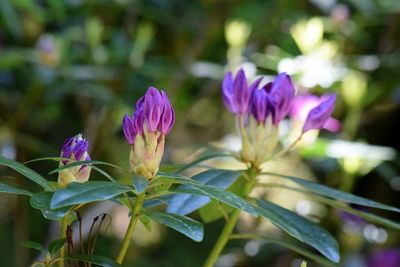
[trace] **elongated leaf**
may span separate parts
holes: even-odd
[[[41,211],[43,215],[46,219],[54,220],[58,220],[64,217],[64,216],[72,207],[73,206],[68,206],[56,209],[51,209],[50,207],[50,203],[54,193],[52,192],[42,192],[38,193],[34,193],[30,199],[30,203],[32,207],[41,210]]]
[[[102,267],[115,267],[122,266],[118,264],[118,263],[111,259],[103,256],[93,255],[89,255],[85,254],[87,255],[76,255],[65,257],[63,258],[66,259],[73,260],[82,262],[86,262],[95,264]]]
[[[265,173],[263,174],[271,175],[288,179],[306,188],[319,195],[328,197],[349,203],[380,209],[392,211],[400,213],[400,209],[398,208],[387,205],[371,200],[344,192],[335,189],[316,183],[303,179],[291,176],[278,174],[274,173]]]
[[[183,189],[179,188],[170,190],[177,193],[183,193],[210,197],[234,207],[247,212],[253,215],[253,216],[257,216],[257,212],[253,206],[248,203],[240,197],[230,192],[225,191],[219,188],[212,186],[203,185],[197,184],[192,184],[191,188]]]
[[[282,229],[292,236],[301,241],[315,248],[322,254],[332,261],[337,263],[340,259],[339,251],[337,242],[331,235],[330,233],[316,224],[284,208],[265,200],[261,200],[257,199],[257,210],[260,215],[270,220],[273,224]]]
[[[47,191],[52,191],[53,189],[50,183],[44,178],[39,174],[29,168],[18,162],[0,156],[0,165],[3,165],[11,168],[35,183],[39,185]]]
[[[178,194],[173,196],[169,203],[167,210],[170,213],[174,213],[182,215],[185,215],[190,213],[205,205],[211,201],[210,197],[204,196],[185,194]],[[237,180],[242,173],[238,171],[224,170],[208,170],[192,177],[192,180],[198,181],[200,183],[205,185],[209,185],[224,189],[228,188],[231,184]],[[178,189],[190,189],[190,186],[186,185],[178,186]]]
[[[56,173],[62,170],[78,166],[85,165],[104,165],[113,167],[118,169],[122,169],[120,167],[113,164],[101,161],[95,160],[90,160],[86,161],[79,161],[73,162],[63,166],[58,167],[60,168],[55,169],[48,173],[51,174]],[[62,159],[61,157],[60,159]]]
[[[90,181],[83,183],[71,183],[65,188],[56,191],[53,196],[50,205],[51,208],[58,208],[76,204],[80,204],[102,200],[106,200],[118,195],[132,190],[132,188],[127,186],[115,183],[102,181]]]
[[[149,184],[149,180],[143,176],[136,175],[132,175],[132,183],[136,191],[136,192],[141,193],[146,189]]]
[[[54,240],[49,244],[48,249],[49,253],[52,255],[56,253],[62,248],[66,241],[66,238],[64,238],[60,239]]]
[[[195,241],[199,242],[203,240],[204,231],[203,229],[203,225],[199,222],[187,217],[174,214],[158,212],[153,212],[147,211],[143,213],[153,220],[157,222],[165,225],[185,235]]]
[[[261,239],[281,246],[296,252],[302,255],[311,259],[322,266],[331,267],[338,267],[339,265],[330,261],[329,260],[310,251],[302,247],[301,244],[292,240],[283,239],[274,237],[270,235],[243,234],[241,235],[234,235],[233,234],[232,239]]]
[[[3,183],[0,182],[0,193],[6,193],[20,195],[24,195],[31,196],[32,194],[32,193],[26,190],[10,185]]]
[[[214,152],[216,153],[211,153],[203,156],[197,159],[181,168],[178,172],[181,172],[194,166],[200,163],[211,159],[223,157],[229,157],[233,158],[235,157],[231,154],[226,153],[222,152]]]
[[[40,243],[33,241],[23,241],[19,244],[22,244],[20,245],[26,248],[34,249],[40,251],[40,252],[45,251],[43,247]]]

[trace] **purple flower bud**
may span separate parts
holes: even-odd
[[[162,134],[166,134],[170,131],[175,120],[175,115],[174,110],[165,92],[162,89],[161,94],[164,105],[162,114],[159,125],[159,130]]]
[[[320,129],[324,127],[324,126],[328,121],[334,109],[336,100],[336,94],[333,94],[329,95],[325,95],[320,98],[326,99],[315,107],[310,110],[305,121],[302,131],[306,132],[312,129]]]
[[[84,139],[83,139],[81,134],[69,138],[64,141],[61,153],[61,157],[64,158],[60,163],[60,167],[66,165],[74,161],[81,161],[90,160],[90,157],[88,153],[88,149],[89,143]],[[59,172],[59,177],[58,181],[61,186],[65,186],[71,182],[84,182],[89,179],[90,171],[90,167],[86,165],[82,165],[63,170]]]
[[[154,132],[157,131],[161,116],[163,111],[164,105],[162,97],[160,93],[156,88],[152,87],[150,87],[147,91],[145,95],[143,106],[144,117],[146,121],[147,128],[150,132]]]
[[[252,94],[255,89],[259,84],[259,80],[253,84],[249,88],[244,71],[241,68],[233,80],[232,72],[228,72],[225,76],[223,81],[222,86],[223,101],[228,110],[234,114],[243,115],[249,113],[250,109],[250,102]]]
[[[294,86],[291,80],[290,76],[285,73],[280,73],[275,79],[272,84],[271,88],[266,88],[267,92],[269,89],[271,104],[273,105],[274,109],[273,123],[276,125],[280,123],[288,113],[290,109],[291,102],[295,94]]]
[[[258,123],[264,123],[267,117],[270,113],[271,104],[270,103],[267,91],[263,88],[260,89],[256,89],[253,94],[252,99],[252,104],[251,102],[252,111],[251,109],[252,114]]]
[[[400,266],[400,249],[392,248],[390,249],[386,249],[374,252],[369,258],[368,261],[368,267],[396,267]]]
[[[135,139],[137,132],[133,124],[132,119],[128,116],[130,115],[125,114],[122,124],[123,132],[129,144],[134,144]]]

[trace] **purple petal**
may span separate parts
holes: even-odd
[[[400,266],[400,249],[394,248],[390,248],[388,249],[380,250],[375,252],[369,257],[368,262],[368,267],[396,267]]]
[[[137,132],[136,133],[134,126],[133,128],[133,123],[129,115],[125,114],[124,118],[123,119],[122,126],[125,137],[129,144],[134,144],[135,139]]]
[[[223,102],[226,108],[232,113],[236,114],[237,112],[237,108],[234,102],[233,95],[233,77],[231,72],[228,72],[225,76],[222,83],[222,88]]]
[[[160,120],[159,129],[162,134],[166,134],[170,131],[175,120],[175,117],[174,110],[167,96],[164,91],[161,91],[161,94],[163,101],[164,104],[163,113]]]
[[[268,97],[268,93],[264,90],[262,89],[258,89],[254,91],[252,99],[252,113],[254,117],[257,121],[259,123],[263,123],[269,114],[270,112],[269,107],[270,105]]]
[[[336,94],[334,94],[327,96],[322,96],[327,98],[328,99],[322,102],[317,106],[310,110],[307,117],[303,127],[303,132],[306,132],[312,129],[321,129],[326,123],[330,117],[334,109],[336,100]]]
[[[132,126],[135,133],[135,138],[137,134],[143,135],[143,127],[145,119],[144,116],[144,111],[143,107],[140,108],[135,111],[135,112],[131,121],[132,121]]]
[[[82,160],[83,155],[87,152],[89,144],[88,143],[86,140],[81,140],[77,142],[77,143],[73,149],[73,153],[75,157],[75,159],[79,161]]]
[[[163,104],[163,100],[160,93],[156,88],[152,87],[150,87],[146,93],[143,105],[144,112],[144,116],[146,120],[148,129],[150,132],[154,132],[157,130],[163,110],[164,106]]]
[[[271,102],[274,107],[274,119],[273,121],[276,126],[279,122],[283,120],[285,116],[289,113],[290,109],[291,102],[295,94],[294,86],[291,80],[290,76],[285,73],[280,73],[274,80],[270,89]]]
[[[251,94],[249,89],[247,83],[246,77],[244,72],[243,69],[240,69],[235,78],[233,84],[234,103],[237,105],[237,112],[242,115],[247,114],[248,112]]]

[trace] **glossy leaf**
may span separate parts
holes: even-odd
[[[106,200],[118,195],[132,190],[132,188],[127,186],[115,183],[102,181],[90,181],[83,183],[71,183],[66,187],[62,189],[57,190],[54,194],[51,200],[50,207],[53,208],[58,208],[76,204],[80,204],[97,201]]]
[[[32,194],[32,193],[28,191],[11,185],[0,182],[0,193],[6,193],[18,195],[24,195],[31,196]]]
[[[22,164],[18,162],[0,156],[0,165],[3,165],[11,168],[22,175],[39,185],[43,188],[48,191],[52,191],[53,189],[50,183],[44,178],[41,175]]]
[[[301,241],[313,247],[333,262],[339,262],[340,258],[338,245],[336,241],[329,232],[319,226],[315,223],[294,213],[291,211],[265,200],[257,200],[257,210],[258,214],[270,220],[273,224],[282,229],[292,236]]]
[[[187,217],[175,214],[166,213],[158,212],[153,212],[147,211],[143,213],[153,220],[157,222],[165,225],[185,235],[195,241],[199,242],[203,240],[204,231],[203,229],[203,225],[199,222]]]
[[[213,152],[215,153],[210,153],[203,156],[186,165],[181,168],[178,172],[181,172],[194,166],[195,166],[200,163],[211,159],[223,157],[229,157],[233,158],[235,157],[231,154],[226,153],[222,152]]]
[[[337,190],[323,185],[306,180],[291,176],[278,174],[274,173],[265,173],[263,174],[271,175],[288,179],[303,187],[304,187],[319,195],[328,197],[342,201],[348,203],[357,204],[363,206],[392,211],[400,213],[400,209],[398,208],[387,205],[371,200],[361,197],[348,193]]]
[[[132,183],[137,193],[141,193],[146,189],[149,184],[149,180],[143,176],[137,175],[132,175]]]
[[[40,243],[33,241],[23,241],[20,243],[23,247],[37,250],[41,252],[45,251],[43,247]]]
[[[76,255],[65,257],[63,258],[66,259],[73,260],[82,262],[86,262],[95,264],[102,267],[118,267],[122,265],[120,265],[112,259],[102,256],[94,255],[90,255],[87,254],[83,255]]]
[[[236,208],[247,212],[253,215],[253,216],[257,216],[257,212],[253,206],[248,203],[240,197],[230,192],[225,191],[219,188],[212,186],[202,185],[198,184],[194,184],[189,188],[185,189],[179,188],[172,190],[171,191],[178,193],[183,193],[203,196],[207,196],[227,204]]]
[[[68,206],[57,209],[51,209],[50,207],[50,203],[54,193],[52,192],[41,192],[39,193],[33,194],[31,198],[30,199],[30,203],[32,207],[41,210],[41,211],[43,215],[46,219],[54,220],[58,220],[64,217],[64,216],[72,207],[73,206]]]
[[[56,253],[62,248],[66,241],[66,238],[64,238],[60,239],[54,240],[49,244],[48,249],[49,253],[52,255]]]
[[[85,165],[104,165],[113,167],[118,169],[122,169],[119,166],[109,163],[101,161],[95,160],[89,160],[87,161],[78,161],[70,163],[66,165],[60,166],[60,167],[49,172],[49,174],[57,173],[58,172],[62,170],[78,166]],[[62,159],[61,157],[60,160]]]
[[[168,206],[167,211],[173,213],[184,215],[188,214],[196,210],[210,202],[211,200],[209,197],[205,196],[185,194],[175,194],[171,199]],[[231,184],[235,182],[242,173],[238,171],[222,170],[208,170],[192,177],[192,180],[198,181],[201,184],[213,186],[224,189],[228,188]],[[178,186],[178,189],[190,189],[190,186],[186,185]]]

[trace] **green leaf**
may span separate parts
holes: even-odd
[[[62,248],[66,241],[66,238],[61,238],[63,239],[54,240],[51,242],[50,243],[48,247],[48,250],[51,255],[53,255],[55,254]]]
[[[32,194],[32,193],[26,190],[10,185],[0,182],[0,193],[6,193],[20,195],[24,195],[31,196]]]
[[[39,185],[47,191],[52,191],[53,189],[50,183],[44,178],[39,174],[29,168],[18,162],[0,156],[0,165],[3,165],[11,168],[27,178]]]
[[[145,215],[141,215],[140,220],[140,221],[145,228],[150,232],[152,231],[152,226],[151,221],[149,217]]]
[[[199,242],[203,240],[204,231],[203,229],[203,225],[199,222],[187,217],[179,215],[160,212],[154,212],[146,211],[142,212],[153,220],[157,222],[165,225],[185,235],[195,241]]]
[[[178,194],[173,196],[169,202],[167,212],[174,213],[182,215],[186,215],[196,210],[210,202],[210,198],[206,196],[193,195],[187,194]],[[192,177],[192,180],[197,181],[204,185],[214,186],[220,188],[225,189],[238,179],[241,174],[241,171],[221,170],[213,169],[215,170],[208,170],[204,172],[198,174]],[[190,186],[186,185],[178,186],[178,189],[190,189]]]
[[[76,204],[80,204],[97,201],[106,200],[118,195],[132,190],[132,188],[127,186],[115,183],[103,181],[89,181],[84,183],[71,183],[66,187],[62,189],[57,190],[54,194],[51,200],[50,207],[53,208],[58,208],[72,205]]]
[[[337,241],[332,237],[330,233],[316,224],[284,208],[265,200],[256,199],[258,209],[257,207],[258,214],[270,220],[273,224],[282,229],[292,236],[301,241],[313,247],[333,262],[339,262],[340,258]]]
[[[48,173],[51,174],[56,173],[62,170],[78,166],[85,165],[104,165],[114,167],[114,168],[121,169],[119,166],[109,163],[101,161],[95,160],[90,160],[86,161],[78,161],[70,163],[66,165],[60,166],[59,168],[55,169]],[[61,157],[60,160],[62,159]]]
[[[203,222],[208,223],[215,221],[223,217],[225,215],[223,214],[229,215],[234,209],[234,208],[224,203],[221,203],[215,200],[212,201],[198,210],[200,216],[203,221]]]
[[[23,247],[37,250],[41,252],[45,251],[43,247],[40,243],[33,241],[23,241],[20,243]]]
[[[95,264],[102,267],[117,267],[122,266],[118,264],[118,263],[111,259],[103,256],[93,255],[74,255],[72,256],[64,257],[64,259],[74,260],[82,262],[87,262]]]
[[[42,192],[38,193],[34,193],[30,199],[30,203],[32,207],[41,210],[41,211],[43,215],[46,219],[55,220],[59,220],[64,217],[67,212],[72,208],[72,206],[68,206],[57,209],[51,209],[50,207],[50,203],[54,193],[52,192]]]
[[[149,181],[146,177],[138,175],[132,175],[132,183],[134,187],[136,192],[138,193],[142,193],[147,187],[149,185]]]
[[[186,165],[181,168],[178,172],[181,172],[194,166],[202,162],[212,159],[222,157],[229,157],[233,158],[235,157],[231,154],[226,153],[222,152],[214,152],[216,153],[211,153],[203,156]]]
[[[371,200],[344,192],[335,189],[316,183],[303,179],[291,176],[272,173],[267,172],[262,174],[271,175],[288,179],[296,183],[301,186],[306,188],[319,195],[328,197],[342,201],[348,203],[357,204],[363,206],[392,211],[400,213],[400,209],[398,208],[387,205]]]
[[[239,209],[247,212],[251,214],[256,217],[257,216],[257,212],[253,206],[248,203],[240,197],[230,192],[228,192],[216,187],[198,184],[191,184],[191,188],[187,188],[183,189],[179,188],[171,190],[172,192],[179,193],[183,193],[203,196],[207,196],[222,202]]]

